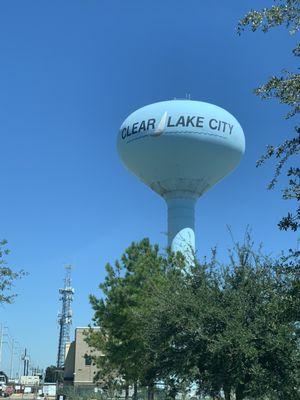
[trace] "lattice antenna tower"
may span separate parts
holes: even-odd
[[[57,362],[57,368],[63,368],[65,360],[66,345],[70,340],[70,330],[72,323],[72,312],[71,305],[73,300],[74,290],[71,285],[71,274],[72,266],[70,265],[65,266],[66,273],[64,281],[64,288],[59,289],[60,297],[60,301],[62,302],[62,306],[61,313],[58,314],[59,334],[59,340]]]

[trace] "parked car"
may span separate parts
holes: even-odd
[[[5,390],[5,394],[6,396],[4,397],[7,397],[11,396],[14,392],[14,387],[12,386],[7,386]]]
[[[7,385],[8,379],[6,374],[2,371],[0,371],[0,396],[4,396]]]

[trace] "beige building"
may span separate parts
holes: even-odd
[[[64,368],[64,382],[72,384],[77,387],[82,386],[94,386],[94,377],[97,371],[97,369],[93,364],[91,356],[91,350],[88,345],[85,341],[85,332],[87,332],[89,328],[87,327],[80,327],[75,329],[75,340],[68,345],[66,349],[66,356]],[[100,353],[94,350],[93,355],[100,355]],[[92,329],[98,329],[97,327]]]

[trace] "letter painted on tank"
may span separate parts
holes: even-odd
[[[149,119],[147,125],[147,130],[149,130],[150,126],[154,131],[155,127],[155,124],[156,120],[154,119]]]
[[[218,121],[215,119],[211,119],[209,122],[209,127],[214,130],[216,130],[218,127],[219,126],[214,124],[214,123],[218,124]]]
[[[140,133],[142,131],[146,131],[146,124],[144,120],[143,120],[140,125],[138,132]]]
[[[184,128],[185,124],[185,121],[184,116],[180,116],[175,126],[177,127],[178,126],[183,126]]]
[[[172,117],[171,116],[168,118],[167,127],[175,127],[175,125],[170,123],[172,122],[171,121]]]
[[[196,127],[201,128],[203,128],[204,117],[199,117],[198,115],[196,123]]]
[[[226,122],[222,121],[223,125],[223,134],[225,132],[227,124]]]
[[[193,120],[196,118],[195,116],[191,117],[192,116],[187,116],[186,125],[187,128],[190,124],[192,127],[195,127]]]
[[[126,130],[127,130],[125,126],[122,130],[121,135],[122,139],[125,139],[126,137]]]
[[[132,134],[136,134],[138,131],[137,126],[138,128],[139,123],[137,122],[138,123],[134,123],[132,127]]]

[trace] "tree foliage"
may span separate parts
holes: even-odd
[[[47,383],[63,382],[63,370],[58,368],[54,365],[51,365],[46,368],[44,381]]]
[[[19,278],[25,275],[24,271],[20,271],[16,272],[11,269],[7,264],[6,257],[10,251],[6,248],[7,242],[5,239],[0,242],[0,303],[12,303],[17,295],[12,292],[14,281]]]
[[[88,343],[104,353],[106,357],[98,357],[95,361],[101,370],[102,374],[115,381],[119,377],[127,384],[133,384],[138,381],[151,388],[159,375],[157,360],[158,351],[154,346],[150,349],[149,344],[141,334],[140,320],[136,317],[144,311],[147,299],[157,286],[161,286],[168,268],[176,261],[178,265],[182,259],[180,256],[169,263],[159,253],[158,245],[152,246],[147,238],[138,243],[133,243],[124,253],[120,260],[113,265],[107,264],[106,269],[107,274],[104,282],[99,286],[105,298],[97,298],[91,295],[90,300],[95,313],[93,321],[96,325],[101,327],[100,331],[90,331],[88,339]]]
[[[183,257],[179,254],[161,255],[157,246],[152,246],[147,239],[131,245],[119,261],[106,267],[107,273],[104,283],[100,285],[103,295],[102,299],[91,295],[91,302],[95,312],[94,323],[101,328],[90,332],[88,341],[91,346],[102,351],[103,356],[94,358],[99,368],[99,375],[118,378],[127,384],[138,383],[151,389],[156,382],[164,382],[169,397],[174,398],[179,391],[197,385],[198,391],[218,398],[223,391],[227,400],[234,398],[238,400],[249,398],[262,399],[266,396],[285,399],[297,399],[299,383],[299,333],[296,323],[299,319],[299,277],[297,273],[295,255],[291,258],[283,256],[273,259],[265,255],[261,249],[255,250],[248,233],[243,243],[234,245],[228,256],[228,261],[222,264],[218,260],[217,253],[214,249],[210,258],[185,268]]]
[[[267,32],[274,27],[285,26],[291,34],[298,33],[300,26],[300,0],[276,0],[272,6],[259,11],[255,10],[250,11],[240,21],[238,25],[238,33],[241,34],[245,27],[250,27],[253,32],[260,30]],[[284,70],[281,75],[271,77],[268,82],[255,89],[255,94],[264,99],[276,99],[281,103],[286,105],[290,108],[285,118],[290,118],[296,116],[300,111],[300,77],[299,72]],[[270,189],[274,187],[284,166],[287,166],[292,157],[299,155],[300,149],[300,127],[296,125],[292,136],[277,145],[269,145],[266,152],[257,163],[258,166],[262,165],[265,161],[273,157],[277,160],[274,177],[269,184]],[[300,226],[300,208],[299,204],[300,196],[300,169],[296,166],[291,165],[287,169],[288,185],[283,191],[283,198],[297,201],[296,211],[287,214],[279,223],[279,228],[285,230],[290,229],[296,231]],[[293,54],[297,57],[300,57],[300,45],[299,42],[293,50]]]

